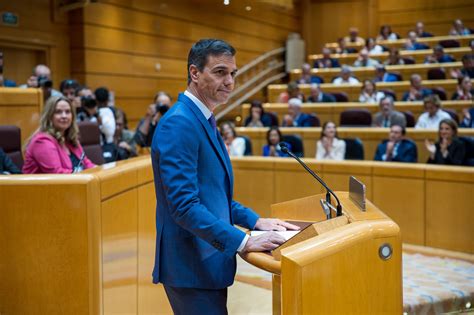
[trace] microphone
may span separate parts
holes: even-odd
[[[336,200],[337,204],[336,209],[337,207],[337,216],[342,216],[342,206],[337,196],[336,195],[319,176],[312,171],[305,163],[292,152],[290,151],[284,142],[280,142],[279,144],[281,151],[287,154],[298,161],[303,167],[308,172],[325,188],[327,192],[326,195],[326,200],[329,205],[330,203],[330,194],[333,195]],[[330,213],[328,217],[331,217]]]

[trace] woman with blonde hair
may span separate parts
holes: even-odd
[[[70,101],[66,97],[59,96],[57,97],[50,97],[46,103],[40,121],[40,127],[31,137],[26,147],[25,160],[23,168],[23,173],[28,174],[41,173],[45,174],[76,173],[95,166],[85,155],[84,151],[79,142],[78,135],[78,128],[76,122],[75,111]]]

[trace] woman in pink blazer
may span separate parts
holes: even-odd
[[[69,100],[61,96],[59,97],[50,97],[46,103],[41,117],[40,128],[33,135],[27,145],[23,170],[23,174],[30,174],[41,173],[45,174],[76,173],[95,166],[86,156],[78,140],[78,128],[76,123],[75,112]]]

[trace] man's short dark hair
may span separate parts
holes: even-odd
[[[190,65],[195,65],[200,72],[202,72],[208,60],[209,55],[216,56],[225,55],[234,56],[236,52],[234,48],[229,44],[223,40],[215,39],[202,39],[195,43],[192,47],[188,55],[188,61],[187,65],[188,75],[188,85],[191,81],[191,77],[189,71]]]
[[[109,98],[109,91],[107,88],[103,87],[100,87],[96,89],[94,93],[96,98],[97,102],[102,103],[108,102]]]
[[[394,123],[396,124],[391,124],[390,128],[395,127],[393,126],[397,126],[400,127],[402,131],[402,133],[403,137],[406,133],[406,128],[403,126],[399,124]]]

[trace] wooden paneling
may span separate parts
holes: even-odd
[[[44,62],[52,69],[52,77],[55,87],[59,86],[60,81],[66,78],[70,75],[69,40],[69,30],[67,14],[59,12],[52,7],[53,1],[45,0],[36,0],[34,1],[3,1],[0,7],[1,11],[13,12],[19,16],[19,27],[11,27],[0,25],[0,47],[6,48],[5,66],[7,74],[13,73],[10,79],[14,79],[17,84],[24,84],[31,73],[32,69],[31,63]],[[21,51],[19,55],[9,57],[10,49],[16,49]],[[13,71],[8,69],[10,67],[15,67],[18,62],[18,70]],[[16,64],[8,63],[10,60]]]
[[[359,35],[365,38],[378,36],[381,26],[386,24],[391,25],[393,31],[403,37],[407,36],[408,31],[413,30],[417,21],[425,22],[425,30],[437,36],[448,35],[454,20],[459,18],[463,20],[465,25],[472,28],[474,21],[472,13],[474,9],[474,2],[467,0],[444,0],[440,1],[432,0],[422,0],[418,1],[404,0],[364,0],[342,1],[317,1],[305,0],[303,5],[304,9],[303,13],[304,37],[307,43],[308,53],[320,53],[323,45],[329,42],[335,42],[339,37],[347,35],[349,27],[354,26],[359,28]]]
[[[14,88],[0,88],[0,125],[13,125],[18,126],[21,130],[21,136],[22,146],[25,142],[39,126],[40,117],[43,107],[43,102],[42,91],[39,89],[28,88],[30,89]]]
[[[443,63],[442,65],[438,64],[421,64],[405,65],[387,66],[386,68],[387,72],[392,72],[400,74],[402,76],[402,80],[409,80],[411,75],[418,74],[425,80],[428,78],[428,71],[431,69],[444,69],[448,77],[451,71],[463,68],[462,64],[459,60],[458,62]],[[325,83],[331,83],[333,79],[339,76],[342,68],[326,68],[324,69],[312,69],[311,73],[322,78]],[[373,80],[375,77],[375,67],[352,67],[352,73],[361,83],[365,80]],[[301,69],[295,69],[290,72],[290,80],[295,81],[299,79],[301,75]]]
[[[329,42],[334,42],[340,37],[346,36],[350,27],[355,26],[359,27],[359,36],[366,37],[369,33],[368,15],[370,11],[369,0],[341,1],[314,1],[306,0],[309,4],[303,13],[304,25],[304,37],[307,47],[307,53],[320,53],[323,46]]]
[[[302,106],[302,112],[316,114],[320,120],[321,125],[327,121],[332,121],[339,125],[341,112],[347,109],[368,109],[373,115],[380,110],[380,109],[378,104],[372,104],[352,102],[348,103],[304,103]],[[395,102],[395,109],[402,112],[409,111],[413,114],[416,120],[424,111],[423,102]],[[472,101],[442,101],[442,108],[453,110],[459,115],[461,116],[463,110],[472,106]],[[266,112],[274,112],[278,117],[280,123],[282,120],[284,115],[288,113],[288,104],[282,103],[267,103],[263,105]],[[240,115],[245,119],[249,114],[250,104],[243,104]]]
[[[341,92],[345,92],[348,96],[350,101],[358,101],[360,94],[362,84],[344,85],[337,85],[330,83],[322,83],[320,86],[323,91],[328,93]],[[402,98],[404,93],[408,91],[410,87],[410,81],[400,81],[398,82],[386,82],[378,83],[377,86],[378,90],[389,89],[394,91],[398,99]],[[422,85],[426,88],[442,87],[448,95],[452,95],[455,91],[457,86],[457,80],[451,79],[446,80],[424,80]],[[268,102],[278,102],[279,96],[282,93],[286,91],[287,85],[279,84],[272,84],[267,86],[268,98]],[[309,96],[310,84],[300,84],[299,86],[302,93]]]
[[[417,63],[422,63],[425,61],[426,57],[433,54],[433,49],[427,49],[425,50],[420,50],[412,51],[404,50],[400,51],[400,57],[413,57]],[[462,59],[462,56],[471,53],[471,49],[468,47],[456,47],[454,48],[448,48],[444,49],[445,53],[449,54],[459,61]],[[345,64],[352,65],[357,59],[359,55],[358,53],[351,53],[349,54],[331,54],[331,58],[335,58],[338,59],[340,64]],[[383,62],[387,60],[390,52],[384,52],[379,54],[371,54],[371,58],[373,58]],[[314,54],[308,56],[308,63],[313,64],[315,60],[322,58],[322,54]]]
[[[99,200],[99,189],[91,175],[70,175],[42,176],[20,175],[18,176],[3,176],[0,181],[0,199],[2,220],[0,220],[0,237],[2,253],[0,257],[0,312],[6,314],[98,314],[100,299],[100,226],[94,223],[100,222],[100,203],[94,202]]]
[[[474,253],[474,245],[472,227],[471,223],[474,219],[472,209],[474,190],[473,175],[466,172],[461,168],[437,167],[431,166],[427,171],[426,190],[425,194],[426,206],[426,245],[441,248],[447,248],[448,244],[450,250]],[[466,197],[469,202],[468,206],[466,204]],[[470,210],[466,212],[466,205]]]
[[[405,37],[408,31],[413,29],[416,22],[422,20],[425,24],[425,29],[430,32],[438,36],[448,35],[454,20],[458,18],[462,19],[466,26],[472,26],[474,19],[471,13],[474,9],[474,2],[467,0],[445,0],[441,1],[429,0],[418,1],[402,0],[393,0],[385,1],[378,0],[378,17],[380,24],[387,24],[391,25],[394,31]]]
[[[186,87],[187,55],[193,43],[202,38],[222,38],[232,44],[237,50],[236,59],[240,67],[267,51],[283,46],[289,32],[300,32],[300,22],[297,9],[285,11],[279,10],[270,5],[252,4],[252,11],[246,11],[244,1],[232,1],[232,5],[224,6],[220,3],[189,0],[166,3],[151,1],[107,0],[73,12],[71,18],[78,32],[72,32],[72,41],[73,75],[84,79],[86,84],[93,88],[100,86],[106,86],[114,91],[120,107],[124,109],[133,125],[143,116],[156,91],[165,90],[174,98]]]
[[[367,198],[370,200],[400,226],[403,241],[416,244],[465,252],[474,253],[474,235],[471,228],[474,181],[474,169],[468,167],[438,166],[430,165],[360,161],[348,161],[340,162],[305,159],[309,167],[317,173],[336,191],[348,191],[348,176],[355,176],[367,185]],[[241,193],[246,193],[246,205],[258,211],[269,208],[270,204],[263,204],[273,199],[277,202],[288,201],[324,192],[317,182],[294,160],[281,158],[261,158],[248,157],[237,159],[232,159],[236,184],[235,198],[242,198]],[[262,169],[261,161],[266,161],[271,168],[265,167],[267,177],[255,176],[249,178],[249,174],[240,172],[257,166]],[[240,185],[247,185],[250,181],[254,190],[241,190]],[[270,186],[266,180],[273,175],[276,184]],[[314,204],[314,212],[322,212],[319,204]],[[265,193],[265,201],[258,200]]]
[[[367,128],[341,127],[337,129],[339,138],[346,138],[353,139],[358,138],[362,141],[364,148],[364,156],[365,160],[373,160],[374,158],[377,146],[384,140],[388,138],[389,132],[389,128],[377,128],[373,127]],[[308,158],[315,158],[317,140],[319,140],[321,131],[320,127],[311,128],[307,127],[302,128],[290,127],[280,128],[282,134],[295,134],[299,135],[303,141],[304,151],[304,156]],[[425,139],[429,139],[435,142],[438,138],[438,132],[434,130],[407,128],[407,132],[406,137],[414,141],[417,147],[418,159],[418,163],[425,163],[428,159],[428,153],[424,143]],[[267,128],[248,128],[241,127],[236,128],[237,134],[241,134],[249,137],[252,142],[254,155],[261,155],[261,148],[266,142],[265,137]],[[458,132],[458,136],[463,136],[474,137],[474,130],[467,128],[461,128]]]

